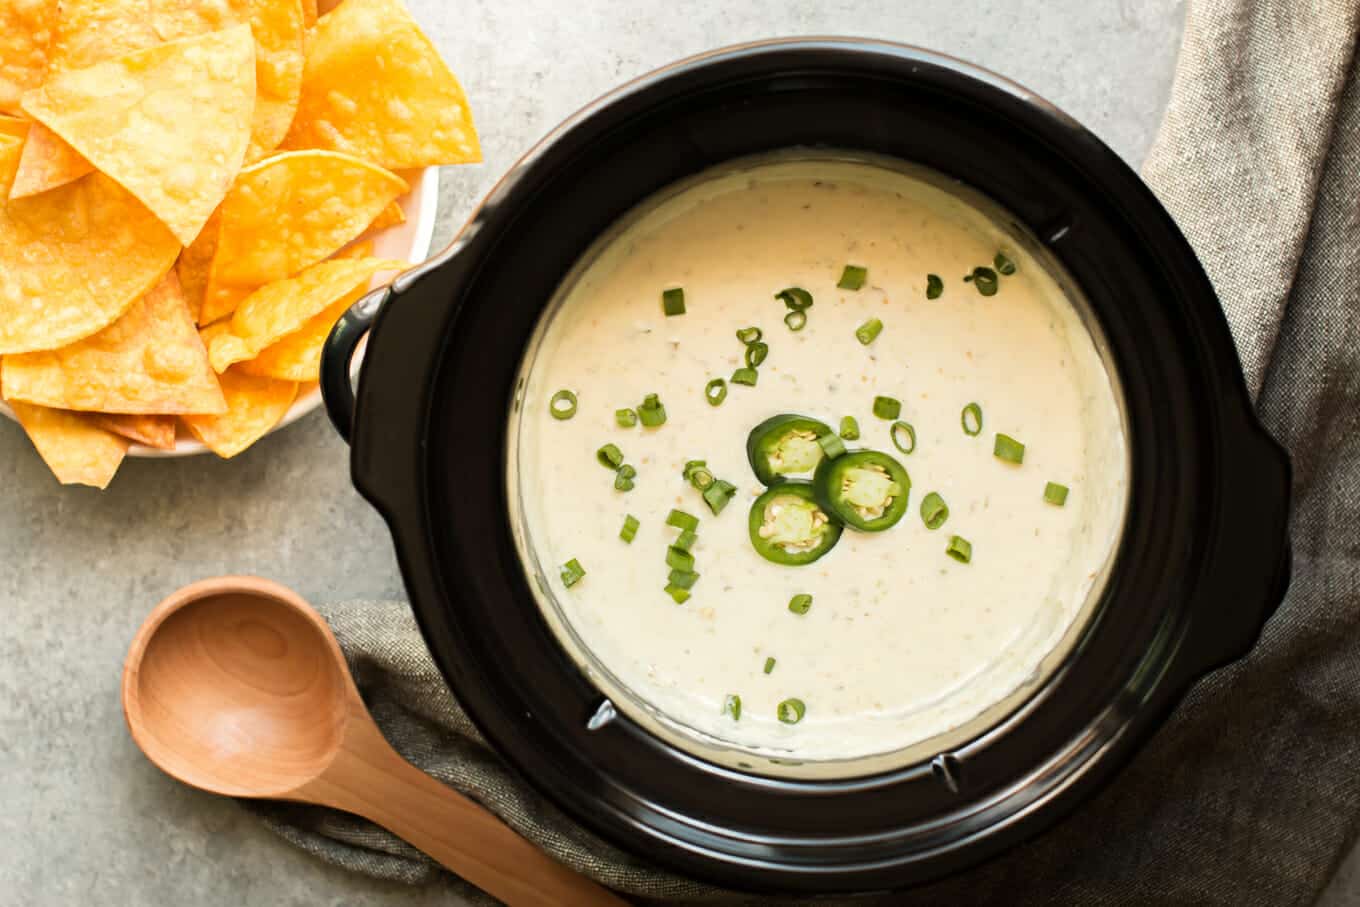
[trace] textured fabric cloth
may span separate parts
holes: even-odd
[[[1146,166],[1146,176],[1196,248],[1224,303],[1248,380],[1269,428],[1290,448],[1295,463],[1294,574],[1292,590],[1249,657],[1204,679],[1121,777],[1052,831],[977,870],[916,891],[853,901],[857,904],[1162,904],[1287,905],[1313,902],[1360,829],[1360,558],[1360,231],[1360,65],[1355,56],[1360,0],[1191,0],[1180,63],[1166,120]],[[515,779],[485,745],[443,685],[402,602],[349,602],[325,608],[375,718],[400,752],[439,779],[473,796],[555,857],[639,900],[738,903],[751,901],[662,873],[590,836]],[[485,899],[389,835],[355,818],[302,806],[252,805],[288,841],[336,864],[383,878],[458,886],[469,899]]]

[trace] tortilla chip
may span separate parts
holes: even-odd
[[[0,196],[7,194],[8,189],[15,175],[20,157],[23,140],[9,135],[0,135]]]
[[[129,445],[128,440],[99,427],[81,414],[15,402],[12,407],[19,421],[43,460],[61,484],[83,484],[102,489],[108,485],[122,461]]]
[[[52,74],[87,67],[105,60],[148,47],[167,39],[158,39],[154,29],[153,15],[146,0],[61,0],[59,17],[50,53]]]
[[[47,76],[50,46],[56,28],[58,13],[58,0],[0,0],[0,112],[17,112],[23,93],[40,85]]]
[[[164,43],[222,30],[247,22],[246,0],[60,0],[60,12],[50,53],[52,73],[83,68],[117,57]]]
[[[360,234],[394,200],[409,189],[403,179],[381,168],[340,152],[310,150],[278,154],[243,170],[222,204],[220,236],[199,321],[207,324],[231,313],[248,294],[261,286],[290,277],[331,255]]]
[[[256,48],[256,96],[247,161],[259,160],[276,149],[290,128],[300,98],[304,65],[303,46],[305,32],[304,15],[301,0],[250,0],[249,21]]]
[[[69,183],[91,172],[94,168],[88,161],[57,135],[40,123],[33,123],[29,131],[10,193],[10,198],[20,198],[40,193]]]
[[[150,208],[185,246],[192,242],[226,193],[243,160],[248,142],[255,95],[254,44],[248,26],[238,26],[222,31],[157,46],[53,77],[43,86],[24,95],[24,111],[57,133],[99,170],[118,182]]]
[[[405,223],[406,219],[404,210],[398,202],[394,201],[390,204],[370,223],[365,235],[372,235],[385,229]]]
[[[353,259],[372,257],[375,245],[371,239],[363,238],[350,244],[335,254],[332,259],[338,259],[346,258]]]
[[[348,0],[318,20],[309,40],[301,99],[296,116],[282,147],[294,149],[321,148],[346,152],[392,169],[475,162],[481,159],[479,143],[464,91],[400,0]]]
[[[119,56],[163,43],[245,23],[244,0],[62,0],[51,57],[52,72],[84,68]],[[25,151],[12,193],[16,197],[31,195],[68,183],[93,170],[93,166],[55,133],[39,124]]]
[[[206,326],[226,318],[233,313],[244,299],[248,297],[253,290],[248,287],[213,286],[210,278],[205,290],[197,321],[200,326]]]
[[[29,120],[5,114],[0,114],[0,136],[6,136],[20,139],[21,141],[25,139],[31,124]]]
[[[181,421],[195,437],[220,457],[231,458],[248,448],[272,429],[285,415],[295,400],[297,383],[245,374],[236,369],[231,369],[221,375],[221,383],[228,407],[227,413],[216,416],[182,416]]]
[[[206,349],[210,348],[212,340],[217,337],[230,332],[230,321],[221,321],[199,328],[199,333],[200,339]],[[0,383],[0,391],[4,388]]]
[[[249,24],[256,44],[257,97],[248,160],[257,159],[275,149],[289,128],[301,89],[305,24],[302,0],[65,0],[57,30],[53,67],[57,71],[87,67],[124,54],[242,24]]]
[[[151,415],[91,413],[90,418],[95,424],[104,429],[120,436],[152,448],[167,450],[175,449],[176,442],[176,421],[173,415]]]
[[[317,0],[303,0],[302,6],[304,22],[306,27],[310,28],[316,23],[318,16]]]
[[[313,318],[359,286],[364,286],[380,271],[405,269],[407,263],[376,258],[340,258],[317,264],[296,277],[268,284],[250,295],[233,314],[226,332],[211,337],[208,343],[208,355],[214,369],[221,373],[234,363],[253,358],[266,348],[302,328]]]
[[[319,381],[320,361],[325,342],[334,326],[350,307],[369,291],[368,281],[364,281],[309,320],[301,328],[262,350],[255,358],[241,362],[238,369],[249,374],[299,382]]]
[[[180,291],[178,279],[172,270],[151,293],[133,303],[116,322],[93,336],[58,350],[6,356],[2,360],[4,394],[7,399],[72,410],[142,414],[223,413],[226,405]]]
[[[220,207],[210,218],[194,242],[182,251],[176,264],[176,270],[184,297],[192,318],[197,323],[202,310],[212,259],[216,251],[220,229]]]
[[[362,282],[351,291],[321,312],[307,321],[301,329],[285,336],[252,359],[243,362],[237,367],[249,374],[302,382],[298,391],[299,398],[304,397],[319,379],[321,353],[331,330],[342,315],[369,291],[369,282]],[[334,259],[362,259],[373,255],[373,243],[369,240],[359,240],[335,254]]]
[[[243,170],[221,206],[222,233],[211,273],[213,283],[255,288],[293,275],[328,257],[356,237],[398,197],[410,189],[403,179],[378,166],[342,153],[312,150],[281,153]]]
[[[179,252],[179,243],[157,219],[119,185],[101,173],[93,173],[75,182],[35,197],[11,201],[0,209],[0,354],[21,353],[63,347],[107,327],[161,280]],[[0,180],[18,163],[18,142],[7,137],[9,151],[0,141]]]

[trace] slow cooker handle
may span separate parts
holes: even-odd
[[[320,365],[320,388],[328,415],[337,432],[348,444],[351,440],[356,400],[351,372],[354,356],[359,344],[367,334],[376,316],[392,294],[392,287],[388,285],[373,290],[353,304],[338,321],[329,334],[323,348]]]
[[[1224,491],[1215,551],[1210,552],[1209,566],[1199,593],[1201,600],[1183,655],[1176,663],[1183,681],[1192,682],[1213,670],[1244,656],[1258,640],[1267,621],[1273,616],[1287,592],[1292,575],[1292,548],[1289,537],[1289,517],[1292,479],[1289,455],[1254,419],[1237,437],[1233,455],[1219,465]]]

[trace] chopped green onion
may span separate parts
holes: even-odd
[[[624,522],[619,534],[620,538],[627,543],[631,544],[635,537],[640,524],[636,517],[626,514]]]
[[[895,420],[901,415],[901,402],[895,398],[884,396],[876,396],[873,403],[872,411],[876,417],[886,420]]]
[[[813,598],[810,594],[806,594],[801,593],[793,596],[788,605],[788,610],[796,614],[803,615],[807,614],[812,606]]]
[[[775,298],[783,301],[790,310],[801,311],[813,306],[813,297],[807,290],[797,287],[789,287],[775,294]]]
[[[668,581],[670,585],[685,589],[691,589],[699,577],[697,572],[674,569],[668,574]]]
[[[683,530],[672,546],[686,551],[690,551],[697,540],[697,533],[692,530]]]
[[[1047,482],[1045,488],[1043,496],[1045,502],[1059,507],[1064,506],[1069,492],[1068,487],[1058,483],[1051,482]]]
[[[1013,261],[999,250],[994,257],[994,269],[1002,275],[1009,276],[1016,273],[1017,268]]]
[[[970,542],[959,536],[952,536],[946,549],[946,554],[957,561],[968,564],[971,560],[972,547]]]
[[[914,452],[917,440],[914,428],[911,424],[904,421],[895,421],[890,428],[890,436],[893,444],[902,454],[910,454]]]
[[[627,408],[616,410],[615,415],[616,423],[619,427],[626,428],[630,428],[636,425],[638,420],[638,416],[635,410]]]
[[[940,528],[947,521],[949,514],[949,509],[943,498],[937,492],[930,492],[923,499],[920,506],[920,514],[924,523],[928,529],[933,530]]]
[[[666,525],[686,531],[696,531],[700,522],[699,518],[679,509],[672,509],[669,513],[665,521]]]
[[[861,344],[866,346],[872,343],[881,332],[883,328],[883,324],[881,320],[877,318],[871,318],[862,324],[855,332],[856,337]]]
[[[662,305],[664,314],[668,317],[682,315],[686,312],[683,288],[673,288],[662,291]]]
[[[754,368],[745,367],[736,369],[731,378],[731,383],[747,386],[756,386],[758,378],[758,373]]]
[[[682,548],[671,546],[667,550],[666,564],[673,569],[692,572],[695,565],[695,559],[692,553]]]
[[[721,378],[715,378],[708,382],[705,388],[705,396],[708,403],[712,406],[718,406],[724,401],[727,395],[727,384],[725,380]]]
[[[689,600],[691,594],[689,590],[669,584],[663,590],[671,597],[676,604],[682,604]]]
[[[807,317],[805,312],[801,310],[794,310],[785,315],[784,322],[791,332],[801,331],[806,325],[807,321]]]
[[[975,402],[971,402],[961,411],[961,425],[964,433],[970,436],[976,436],[981,433],[983,426],[983,417],[980,405]]]
[[[1021,464],[1024,458],[1025,448],[1024,444],[1007,435],[999,433],[995,436],[994,447],[994,456],[1005,461],[1016,464]]]
[[[818,437],[817,441],[822,450],[827,460],[832,460],[842,455],[847,451],[841,438],[837,435],[829,433]]]
[[[666,423],[666,413],[664,405],[660,401],[657,394],[648,394],[638,408],[638,415],[643,425],[647,427],[656,427]]]
[[[944,287],[942,279],[937,275],[928,273],[926,293],[927,299],[937,299],[942,295]]]
[[[616,445],[609,443],[598,449],[597,454],[597,461],[603,466],[613,471],[617,471],[624,462],[624,456],[621,451]]]
[[[739,720],[741,716],[742,707],[740,695],[730,694],[725,697],[723,708],[723,714],[730,714],[734,720]]]
[[[561,579],[564,585],[569,588],[586,575],[586,572],[577,559],[574,558],[561,565],[560,570]]]
[[[556,392],[550,400],[550,412],[553,417],[560,420],[571,419],[577,411],[578,398],[571,390],[563,389]]]
[[[759,341],[748,344],[745,355],[745,361],[748,367],[754,369],[759,367],[767,357],[769,350],[768,345]]]
[[[762,339],[763,333],[759,327],[752,326],[739,329],[736,332],[736,336],[739,341],[745,345],[760,341]]]
[[[735,496],[736,490],[735,486],[724,480],[719,479],[703,491],[703,498],[715,516],[721,513],[730,500]]]
[[[964,282],[972,282],[982,296],[990,297],[996,294],[998,287],[998,278],[996,272],[990,268],[979,266],[974,268],[973,272],[963,278]]]
[[[700,460],[690,460],[685,464],[682,474],[683,478],[697,490],[704,491],[714,483],[715,479],[712,473],[706,469],[706,461]]]
[[[764,662],[763,673],[767,675],[771,673],[776,664],[776,659],[773,657],[767,657]]]
[[[691,460],[686,462],[682,475],[695,489],[701,491],[705,501],[714,515],[719,514],[736,492],[735,486],[724,480],[716,479],[706,467],[706,460]],[[693,519],[696,527],[698,520],[683,512],[673,510],[670,518],[685,519]],[[688,528],[677,522],[669,524],[682,528]]]
[[[616,474],[614,485],[615,489],[621,491],[631,491],[635,486],[633,480],[637,474],[635,468],[627,464],[620,466]]]
[[[777,717],[780,722],[791,725],[799,723],[804,717],[806,710],[805,704],[800,699],[790,698],[779,703],[777,707]]]
[[[852,416],[846,416],[841,419],[839,435],[843,440],[856,440],[860,438],[860,432],[857,420]]]
[[[838,288],[852,290],[860,290],[867,279],[867,271],[865,267],[846,264],[837,285]]]

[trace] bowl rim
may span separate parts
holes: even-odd
[[[439,205],[440,166],[429,166],[415,171],[418,184],[407,196],[416,206],[417,213],[410,248],[405,257],[414,264],[419,264],[429,257]],[[130,442],[126,454],[129,458],[160,459],[194,456],[213,452],[197,438],[177,434],[175,447],[171,449],[159,449],[137,442]],[[261,437],[266,437],[285,428],[316,410],[323,403],[318,385],[313,385],[306,393],[298,396],[281,419]],[[17,419],[12,408],[0,398],[0,415],[17,423]],[[358,368],[362,362],[363,348],[355,355],[354,368]]]

